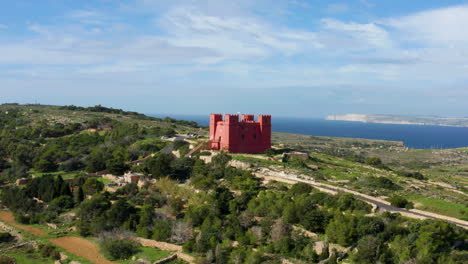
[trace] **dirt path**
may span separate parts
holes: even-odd
[[[139,237],[134,238],[134,242],[135,241],[146,247],[151,247],[158,248],[164,250],[171,251],[175,251],[177,255],[177,257],[189,263],[194,263],[194,257],[191,256],[182,252],[182,246],[177,245],[165,242],[156,241],[156,240],[147,239]]]
[[[86,259],[94,263],[99,264],[117,264],[106,259],[100,255],[98,246],[94,243],[86,239],[80,237],[66,236],[64,237],[56,238],[47,240],[58,246],[75,255]]]
[[[31,226],[17,224],[15,221],[15,219],[12,213],[5,211],[0,211],[0,220],[5,222],[12,226],[22,229],[33,234],[37,236],[41,236],[46,234],[46,232],[45,231],[35,227]]]

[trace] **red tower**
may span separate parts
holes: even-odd
[[[210,149],[221,150],[233,153],[261,153],[271,148],[271,115],[258,115],[258,122],[254,121],[254,115],[242,115],[240,121],[238,115],[225,114],[224,121],[221,114],[210,114],[210,140],[209,147]]]

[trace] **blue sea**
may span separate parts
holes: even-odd
[[[320,136],[374,139],[400,141],[404,142],[405,146],[412,148],[421,149],[436,148],[434,149],[451,148],[468,147],[468,127],[456,127],[416,125],[380,124],[340,121],[335,121],[319,119],[308,119],[277,117],[272,116],[272,130],[275,132],[282,132]],[[194,121],[203,126],[208,126],[209,122],[209,115],[204,116],[192,115],[169,115],[172,118],[184,120]],[[162,118],[168,115],[151,115]]]

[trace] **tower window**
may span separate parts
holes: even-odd
[[[256,134],[253,134],[253,138],[256,139]]]
[[[243,140],[244,140],[245,137],[243,133],[241,136],[242,141]]]

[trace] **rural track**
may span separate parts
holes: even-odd
[[[399,213],[406,217],[417,219],[437,219],[452,223],[468,230],[468,221],[466,221],[459,219],[434,213],[416,209],[409,210],[393,206],[387,201],[361,193],[348,189],[310,180],[299,179],[296,175],[292,174],[280,173],[275,172],[265,169],[259,169],[258,171],[253,173],[257,177],[267,180],[274,180],[292,184],[300,182],[308,184],[322,191],[335,194],[341,192],[352,193],[356,198],[375,206],[379,209],[395,213]],[[268,175],[269,172],[272,172],[276,175]]]

